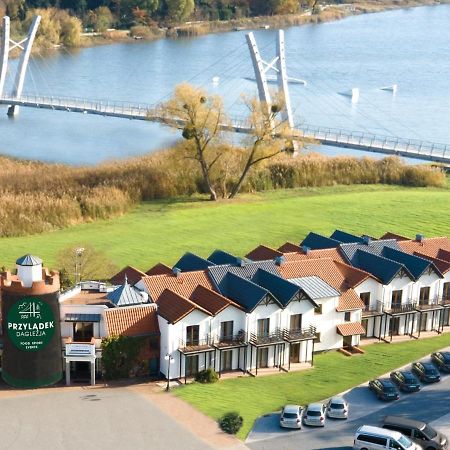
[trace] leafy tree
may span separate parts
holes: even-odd
[[[141,338],[121,336],[111,336],[102,340],[102,361],[105,378],[110,379],[116,379],[129,377],[134,367],[136,366],[140,350],[142,346],[142,340]]]
[[[70,276],[67,270],[63,268],[59,273],[60,283],[61,290],[64,291],[68,289],[73,286]]]
[[[211,175],[214,167],[222,154],[215,145],[221,133],[220,125],[227,122],[220,97],[212,95],[208,96],[205,91],[183,82],[175,88],[174,97],[162,106],[163,113],[165,117],[164,122],[174,128],[182,130],[182,135],[186,142],[185,150],[187,158],[197,161],[200,166],[203,180],[210,195],[210,200],[217,200],[217,195]]]
[[[86,24],[91,27],[96,31],[103,32],[110,28],[114,22],[114,18],[109,8],[105,6],[100,6],[94,10],[90,10],[87,15],[86,20]]]
[[[193,12],[195,7],[194,0],[166,0],[167,7],[167,11],[168,19],[172,21],[179,22],[186,21]]]
[[[80,45],[82,28],[81,22],[78,18],[70,16],[61,21],[61,27],[60,42],[67,47],[77,47]]]

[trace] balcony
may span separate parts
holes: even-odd
[[[362,317],[368,317],[372,316],[381,315],[383,312],[383,307],[382,309],[383,303],[380,301],[374,301],[376,302],[372,302],[368,305],[365,305],[363,309],[362,310]]]
[[[311,327],[300,329],[283,329],[283,339],[288,342],[297,342],[299,341],[315,339],[316,335],[316,328],[313,326],[309,326]]]
[[[239,330],[238,334],[226,336],[219,336],[214,339],[214,346],[219,349],[230,348],[235,347],[239,347],[247,345],[247,338],[246,334],[244,330]]]
[[[448,296],[444,297],[440,297],[438,300],[439,304],[442,306],[446,307],[450,306],[450,297]]]
[[[214,350],[213,345],[213,340],[210,335],[206,335],[203,339],[195,339],[186,341],[179,339],[179,346],[178,350],[182,353],[186,354],[193,353],[197,353]]]
[[[392,303],[389,305],[385,305],[387,304],[382,305],[383,311],[384,312],[391,315],[402,314],[413,313],[417,311],[416,306],[418,302],[411,299],[407,299],[409,300],[403,301],[400,303]]]
[[[416,309],[420,311],[424,311],[440,309],[442,308],[442,306],[439,298],[435,297],[437,298],[416,301],[418,302],[416,304]]]
[[[277,328],[273,332],[261,334],[251,333],[249,341],[251,345],[259,346],[270,345],[284,342],[283,333],[281,329]]]

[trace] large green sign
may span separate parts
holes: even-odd
[[[15,303],[9,310],[7,318],[7,332],[11,341],[18,349],[28,352],[34,352],[43,349],[50,341],[55,331],[55,319],[52,311],[49,305],[38,298],[26,297]]]

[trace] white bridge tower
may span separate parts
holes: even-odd
[[[27,68],[33,43],[41,20],[41,16],[35,16],[30,27],[27,37],[17,43],[10,38],[10,18],[6,15],[3,19],[3,31],[1,36],[0,59],[0,97],[4,97],[4,89],[8,67],[9,57],[10,52],[16,48],[20,48],[22,50],[22,54],[18,66],[12,93],[11,94],[11,98],[17,99],[21,97]],[[11,105],[8,109],[8,115],[12,117],[18,114],[19,108],[17,105]]]

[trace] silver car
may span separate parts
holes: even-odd
[[[291,428],[300,429],[301,425],[302,407],[297,405],[286,405],[281,412],[280,419],[280,426],[286,428]]]
[[[345,399],[341,397],[336,396],[331,398],[327,404],[326,409],[326,415],[331,418],[336,418],[347,419],[349,411],[349,406]]]
[[[313,403],[308,405],[303,414],[303,423],[307,425],[316,426],[325,426],[325,405],[318,403]]]

